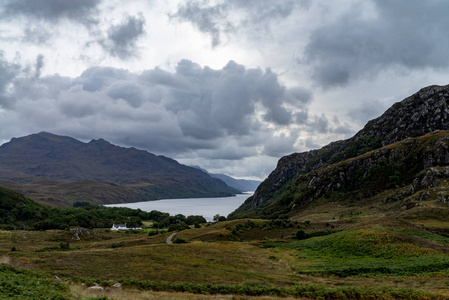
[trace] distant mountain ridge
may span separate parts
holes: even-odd
[[[367,123],[363,129],[350,139],[334,142],[320,149],[301,153],[296,153],[280,158],[276,168],[249,199],[231,215],[232,217],[255,216],[261,216],[269,214],[274,211],[288,213],[292,206],[313,201],[317,197],[307,198],[310,192],[307,187],[314,187],[318,184],[317,180],[328,183],[332,188],[319,185],[320,188],[328,192],[337,191],[345,184],[340,183],[339,189],[328,180],[332,177],[332,182],[338,182],[339,174],[331,174],[325,171],[350,159],[357,160],[370,151],[378,150],[382,153],[382,148],[407,138],[419,137],[437,130],[449,130],[449,86],[430,86],[422,89],[413,95],[395,104],[379,117]],[[345,178],[346,182],[360,182],[358,176],[368,176],[367,169],[380,167],[378,165],[366,164],[360,166],[360,171]],[[414,163],[422,168],[416,172],[424,171],[437,164],[429,164],[427,159],[427,163],[417,161]],[[403,163],[399,156],[382,157],[393,164],[397,163]],[[317,178],[309,177],[315,172],[321,172]],[[444,148],[445,136],[438,142]],[[415,154],[427,157],[420,152]],[[370,157],[372,162],[378,160]],[[396,175],[387,173],[388,177]],[[409,160],[406,165],[412,166]],[[409,178],[413,178],[412,174],[408,174]],[[436,146],[431,149],[441,149]],[[447,161],[441,160],[443,165]],[[328,179],[324,174],[330,175]],[[362,193],[364,187],[360,186]]]
[[[42,202],[55,202],[63,205],[80,200],[95,203],[115,203],[132,202],[165,198],[210,197],[228,196],[239,192],[228,186],[222,181],[212,177],[194,168],[180,164],[174,160],[163,156],[157,156],[145,151],[132,148],[125,148],[114,145],[102,139],[93,140],[88,143],[84,143],[70,137],[55,135],[47,132],[42,132],[19,138],[14,138],[9,142],[0,146],[0,167],[3,171],[0,175],[1,185],[23,192],[29,197]],[[70,193],[66,193],[67,186],[70,186]]]
[[[198,166],[191,166],[198,169],[206,173],[212,177],[215,178],[219,179],[226,183],[229,186],[238,190],[243,193],[244,192],[251,192],[255,191],[260,184],[261,183],[260,181],[252,180],[240,179],[236,179],[230,176],[223,174],[216,174],[210,173],[205,169],[202,168]]]
[[[240,179],[236,179],[230,176],[222,174],[214,174],[210,173],[211,176],[219,179],[226,183],[227,185],[236,189],[242,192],[251,192],[255,191],[260,184],[261,183],[260,181],[252,180]]]

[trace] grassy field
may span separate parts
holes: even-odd
[[[188,242],[183,244],[166,244],[165,240],[170,233],[151,236],[146,231],[130,232],[113,232],[104,229],[88,230],[78,240],[73,232],[66,230],[32,231],[0,231],[0,262],[3,279],[16,273],[8,286],[42,283],[42,290],[49,289],[49,299],[73,299],[103,297],[114,299],[232,299],[286,297],[312,299],[440,299],[449,298],[449,237],[439,234],[437,229],[447,228],[447,222],[440,221],[431,228],[422,225],[431,224],[433,220],[421,218],[419,224],[402,219],[389,217],[388,208],[369,204],[347,205],[340,203],[331,208],[317,201],[309,210],[309,215],[297,214],[293,220],[232,220],[178,232],[175,237]],[[96,283],[104,287],[109,287],[119,281],[124,288],[99,291],[91,291],[86,288]],[[38,288],[36,297],[25,295],[22,290],[12,290],[19,295],[16,299],[44,299]],[[294,237],[298,231],[305,231],[305,238],[299,240]],[[56,284],[52,278],[56,275],[63,280],[63,284]],[[426,208],[432,208],[431,202]]]

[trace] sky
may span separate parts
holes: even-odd
[[[445,85],[449,83],[449,17],[449,1],[439,0],[230,0],[226,1],[202,0],[0,0],[0,145],[14,138],[45,131],[86,141],[102,138],[116,145],[143,149],[155,154],[173,158],[184,164],[201,167],[213,173],[227,174],[236,178],[265,179],[283,155],[319,148],[333,141],[349,138],[362,128],[368,121],[379,116],[393,104],[430,85]]]

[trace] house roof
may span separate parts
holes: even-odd
[[[113,224],[113,227],[127,227],[126,224]]]

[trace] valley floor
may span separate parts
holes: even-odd
[[[112,232],[106,229],[89,230],[78,240],[72,231],[65,230],[33,231],[0,231],[0,271],[2,290],[14,292],[18,299],[47,299],[41,295],[54,295],[50,299],[87,299],[94,297],[107,297],[113,299],[247,299],[271,299],[277,297],[315,299],[449,299],[449,238],[412,223],[400,220],[375,219],[361,209],[364,213],[354,213],[347,217],[326,222],[320,221],[318,217],[308,220],[299,218],[295,221],[285,220],[237,220],[205,225],[201,228],[185,230],[177,233],[172,244],[167,244],[166,240],[170,233],[150,236],[144,231]],[[93,291],[87,288],[96,284],[109,289]],[[17,288],[18,284],[27,290],[36,290],[35,294],[29,295]],[[123,286],[118,289],[110,288],[117,282]],[[55,282],[54,276],[58,276],[63,283]],[[188,243],[176,243],[177,239]]]

